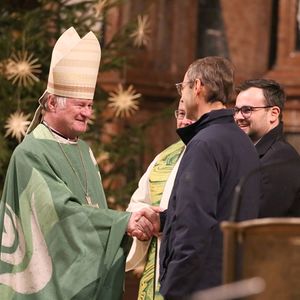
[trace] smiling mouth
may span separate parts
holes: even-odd
[[[78,122],[85,123],[88,121],[84,119],[85,120],[81,120],[77,119]]]
[[[249,127],[249,125],[248,124],[238,123],[238,125],[241,129]]]

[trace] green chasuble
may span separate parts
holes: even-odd
[[[99,171],[90,149],[86,143],[80,140],[76,143],[59,143],[44,125],[40,124],[14,151],[8,169],[0,206],[0,300],[17,299],[40,299],[51,300],[60,299],[113,300],[121,298],[123,288],[125,257],[130,241],[125,234],[130,213],[113,211],[107,208]],[[85,196],[85,183],[93,205],[88,205]]]
[[[150,173],[149,178],[151,200],[151,204],[155,206],[159,206],[164,190],[167,181],[170,174],[176,163],[180,157],[184,149],[184,143],[180,141],[174,144],[173,144],[166,149],[159,155],[158,159]],[[159,293],[159,288],[158,284],[154,284],[157,280],[155,271],[158,253],[157,252],[157,238],[153,238],[148,251],[148,255],[144,271],[141,279],[139,289],[138,300],[162,300],[163,298]]]

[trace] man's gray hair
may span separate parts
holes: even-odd
[[[65,108],[66,106],[66,102],[67,98],[66,97],[56,96],[55,95],[56,101],[57,103],[59,108]]]
[[[43,110],[48,111],[48,101],[47,101],[49,94],[47,91],[39,101],[40,105],[42,106]],[[54,95],[56,102],[59,108],[65,108],[66,104],[66,102],[67,98],[65,97]]]

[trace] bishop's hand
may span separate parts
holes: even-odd
[[[160,209],[159,207],[149,206],[151,207],[144,208],[136,212],[132,212],[127,228],[127,233],[128,235],[137,237],[139,240],[146,241],[150,239],[153,235],[157,236],[159,232],[160,224],[160,220],[159,215]]]

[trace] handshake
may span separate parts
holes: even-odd
[[[147,241],[153,236],[158,236],[160,228],[160,218],[159,214],[161,210],[161,208],[153,206],[149,206],[138,211],[132,213],[127,226],[127,235],[135,237],[142,241]]]

